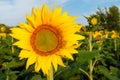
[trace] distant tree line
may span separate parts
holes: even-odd
[[[88,31],[90,26],[91,26],[89,22],[91,21],[89,21],[91,17],[96,17],[96,15],[99,22],[100,23],[93,28],[96,30],[101,30],[102,29],[110,31],[114,30],[118,32],[120,32],[120,11],[118,7],[116,6],[112,6],[108,8],[105,7],[104,9],[98,8],[98,9],[95,14],[92,14],[88,17],[85,16],[85,17],[88,21],[88,25],[85,26],[85,27]]]
[[[120,32],[120,11],[118,7],[116,6],[111,6],[111,7],[103,9],[103,10],[99,8],[98,7],[98,11],[95,13],[100,17],[101,25],[102,29],[108,29],[106,30],[110,31],[114,30]]]

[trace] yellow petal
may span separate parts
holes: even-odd
[[[57,19],[60,19],[60,16],[62,8],[56,8],[52,13],[50,21],[50,25],[55,27],[55,26],[59,25],[58,22],[59,20]]]
[[[37,8],[36,11],[36,15],[37,17],[35,19],[36,26],[34,27],[37,27],[43,24],[42,23],[41,17],[42,17],[41,13],[41,9]]]
[[[31,32],[30,34],[27,30],[19,28],[11,28],[12,32],[12,34],[10,34],[11,36],[19,40],[28,40],[30,37]]]
[[[57,71],[58,65],[60,65],[64,67],[65,67],[65,66],[60,56],[56,55],[51,55],[51,59],[52,57],[51,61],[54,67],[55,71]]]
[[[35,65],[35,72],[39,72],[40,70],[40,68],[38,62],[36,62]]]
[[[32,15],[31,15],[33,18],[34,20],[36,17],[36,16],[34,8],[32,8]]]
[[[61,57],[60,56],[56,56],[57,61],[59,65],[65,67],[64,63],[63,62]]]
[[[35,71],[37,71],[37,72],[41,69],[42,70],[44,74],[48,74],[49,69],[50,71],[51,62],[50,58],[48,56],[44,57],[46,56],[41,56],[37,57],[37,60],[35,66]]]
[[[43,59],[41,60],[45,63],[42,65],[42,69],[45,75],[46,74],[47,74],[47,76],[51,66],[51,61],[49,56],[45,56],[41,58]]]
[[[52,63],[54,67],[55,71],[57,71],[58,65],[57,60],[55,55],[52,55]]]
[[[20,59],[28,58],[31,57],[32,54],[34,56],[35,55],[34,52],[33,52],[26,50],[21,50],[19,55]]]
[[[15,45],[21,48],[28,50],[32,50],[32,45],[31,47],[29,40],[27,43],[26,41],[28,40],[24,40],[22,41],[18,41],[13,44],[14,45]]]
[[[34,55],[30,56],[29,57],[26,64],[26,68],[27,70],[29,66],[36,62],[36,56]]]
[[[77,40],[82,40],[86,37],[76,34],[71,34],[63,38],[66,40],[69,40],[71,41],[74,40],[72,41]]]
[[[60,51],[60,55],[62,55],[62,56],[67,58],[73,60],[73,58],[70,52],[71,51],[69,51],[66,49],[61,49]]]
[[[50,16],[50,12],[49,8],[46,7],[46,4],[44,4],[42,8],[41,14],[42,24],[49,24],[51,15]]]
[[[55,9],[52,14],[52,19],[57,18],[59,16],[60,16],[62,9],[63,8],[55,8]]]
[[[28,51],[24,50],[21,50],[21,52],[19,54],[20,59],[28,58],[30,54],[29,55]]]
[[[74,20],[78,17],[74,16],[68,16],[68,13],[66,12],[64,12],[60,17],[57,23],[60,24],[57,26],[61,26],[68,23],[74,23],[73,20]],[[72,25],[68,26],[71,27],[71,26]],[[67,26],[66,25],[66,27],[67,27]]]
[[[27,14],[26,15],[27,24],[35,28],[36,26],[34,17],[30,16]]]
[[[20,28],[26,29],[27,31],[32,32],[34,31],[34,28],[31,26],[25,23],[19,23]]]
[[[66,23],[59,26],[61,31],[62,31],[63,35],[68,36],[66,35],[73,34],[77,31],[74,27],[75,27],[76,23],[70,22],[71,23]]]

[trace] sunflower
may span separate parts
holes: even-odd
[[[91,20],[91,24],[94,25],[96,25],[98,21],[97,22],[97,18],[93,17]]]
[[[1,36],[4,40],[5,39],[7,34],[6,33],[6,27],[5,26],[1,26],[0,29],[0,38]]]
[[[80,29],[74,25],[78,25],[73,21],[77,18],[74,16],[68,16],[68,14],[67,12],[61,13],[62,9],[61,7],[59,8],[55,7],[55,8],[56,9],[52,10],[45,4],[40,8],[32,9],[32,13],[30,17],[27,13],[26,18],[26,23],[21,23],[20,22],[19,27],[11,29],[12,33],[11,36],[19,40],[13,44],[22,49],[19,55],[20,59],[22,59],[27,58],[26,67],[26,69],[28,69],[30,65],[35,64],[35,71],[38,72],[39,72],[41,69],[43,73],[48,75],[48,72],[52,65],[54,68],[56,72],[57,70],[58,65],[63,66],[65,66],[62,60],[62,58],[67,58],[73,60],[72,54],[78,53],[77,52],[77,50],[75,50],[76,46],[75,44],[79,44],[77,42],[77,40],[81,40],[85,38],[84,37],[74,33]]]
[[[5,39],[7,34],[5,33],[0,33],[0,38],[1,36],[4,40]]]
[[[93,34],[93,38],[97,39],[96,43],[102,43],[102,39],[103,35],[102,36],[102,31],[95,31]]]
[[[87,18],[90,25],[95,26],[100,24],[100,19],[98,15],[93,14],[92,16],[91,14],[89,18]]]
[[[0,31],[1,33],[5,33],[6,29],[6,27],[2,26],[1,28],[0,26]]]
[[[119,35],[116,31],[112,30],[112,32],[110,33],[112,33],[111,37],[114,38],[119,38]]]
[[[93,35],[94,38],[98,38],[98,39],[102,37],[102,33],[99,31],[95,31],[95,33]]]

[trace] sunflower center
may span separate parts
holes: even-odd
[[[33,49],[37,54],[42,55],[47,55],[52,54],[60,49],[62,45],[62,39],[60,34],[58,30],[57,29],[50,26],[46,26],[42,25],[43,26],[40,26],[34,30],[34,32],[32,34],[30,42]]]
[[[55,49],[58,43],[58,40],[55,34],[53,34],[55,33],[51,31],[46,29],[42,29],[37,33],[35,43],[36,46],[40,51],[47,52],[52,50]]]

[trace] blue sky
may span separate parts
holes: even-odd
[[[86,19],[82,16],[90,16],[88,15],[95,13],[98,9],[96,8],[101,7],[99,8],[104,9],[106,6],[107,8],[113,5],[115,5],[120,8],[120,0],[0,0],[0,23],[1,23],[11,26],[18,26],[16,25],[20,22],[24,22],[27,20],[25,20],[26,18],[25,17],[26,13],[31,14],[31,11],[32,7],[39,7],[43,4],[45,3],[49,5],[52,9],[54,7],[54,3],[56,3],[58,7],[63,7],[63,11],[68,11],[69,15],[74,16],[78,16],[78,19],[77,17],[76,22],[78,22],[80,24],[86,25],[87,23]]]

